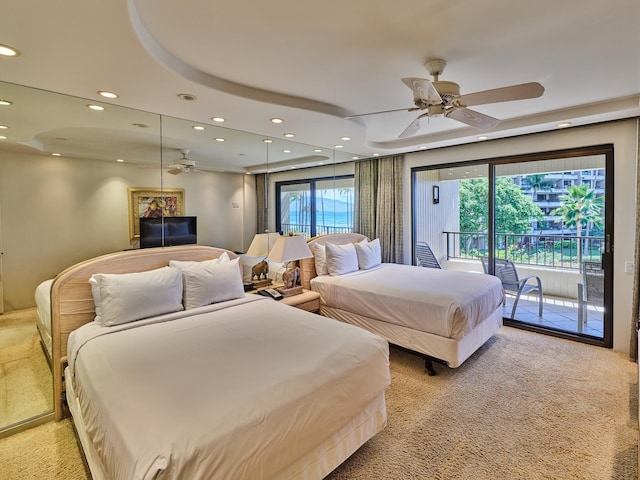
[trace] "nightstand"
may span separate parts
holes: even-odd
[[[313,291],[305,289],[304,288],[301,294],[286,297],[279,301],[279,302],[304,310],[316,313],[318,313],[320,309],[320,293]]]

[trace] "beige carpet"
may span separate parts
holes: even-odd
[[[39,335],[36,328],[36,308],[22,309],[0,315],[0,427],[6,426],[53,409],[52,375],[40,343]]]
[[[505,327],[459,369],[452,370],[439,365],[436,378],[425,375],[423,361],[416,356],[395,349],[391,351],[392,385],[387,391],[388,426],[328,477],[332,480],[394,479],[637,479],[637,395],[636,364],[629,362],[624,354]],[[69,420],[59,423],[52,423],[0,440],[0,476],[4,479],[38,478],[59,479],[83,479],[87,477]]]

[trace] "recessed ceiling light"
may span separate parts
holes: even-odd
[[[215,140],[215,141],[220,142],[224,142],[225,140],[225,139],[220,137],[216,137]]]
[[[288,138],[292,138],[295,137],[295,134],[291,133],[286,133],[285,132],[284,137]]]
[[[352,156],[351,159],[353,160],[357,160],[361,157],[357,156]]]
[[[6,140],[7,138],[6,136],[2,135],[0,135],[0,140]]]
[[[218,123],[222,123],[226,121],[225,118],[221,117],[213,117],[211,118],[214,122]]]
[[[375,153],[371,156],[376,157],[377,157],[381,154]]]
[[[317,153],[323,152],[322,151],[322,149],[314,149],[313,151]]]
[[[0,45],[0,55],[11,57],[19,56],[20,52],[16,49],[7,45],[1,44]]]
[[[352,140],[351,139],[351,137],[345,136],[341,137],[341,140],[346,141]]]
[[[291,150],[287,149],[285,149],[284,148],[283,153],[291,153]]]
[[[191,127],[195,130],[199,130],[200,131],[205,130],[205,127],[199,125],[195,125]]]
[[[101,111],[105,110],[105,108],[99,105],[91,104],[87,104],[86,106],[90,109],[94,110],[95,111]]]
[[[12,102],[4,99],[0,99],[0,105],[7,106],[11,105],[14,103]]]
[[[97,93],[103,97],[113,99],[120,97],[115,93],[107,91],[98,91]]]
[[[292,165],[291,167],[290,165],[290,169],[296,169],[296,166]]]
[[[148,125],[141,123],[135,123],[131,125],[135,126],[133,127],[142,128],[148,128]]]
[[[50,155],[55,156],[61,156],[61,154],[59,153],[55,153],[55,152]]]
[[[419,150],[426,150],[427,148],[427,147],[423,145],[419,147]]]
[[[557,124],[558,129],[559,128],[562,128],[570,126],[572,123],[568,121],[564,122],[562,122]]]
[[[483,140],[487,140],[489,137],[485,135],[480,135],[482,136],[478,136],[477,139],[482,141]]]
[[[274,141],[270,139],[263,139],[263,142],[266,143],[271,143]]]
[[[124,161],[124,159],[119,158],[115,160],[118,161],[116,162],[123,163]]]
[[[318,165],[324,165],[324,162],[318,162]]]
[[[283,119],[279,118],[271,118],[270,121],[275,124],[281,124],[283,123]]]
[[[197,100],[197,97],[194,95],[186,93],[181,93],[177,95],[180,99],[187,101],[193,101]]]
[[[344,148],[344,146],[342,145],[337,144],[339,145],[334,145],[334,148],[341,149],[339,148]]]
[[[9,127],[5,125],[0,125],[0,129],[8,129]]]

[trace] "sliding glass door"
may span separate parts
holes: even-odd
[[[504,158],[433,168],[416,168],[413,172],[413,234],[414,252],[419,244],[428,242],[443,268],[491,273],[502,280],[506,299],[502,310],[505,324],[550,333],[604,346],[612,346],[612,203],[613,153],[611,145],[558,152],[550,152],[515,158]]]

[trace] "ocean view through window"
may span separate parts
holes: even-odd
[[[308,238],[319,235],[349,232],[353,232],[354,196],[354,181],[353,176],[308,179],[276,183],[277,220],[276,229],[284,234],[290,233],[303,234]]]

